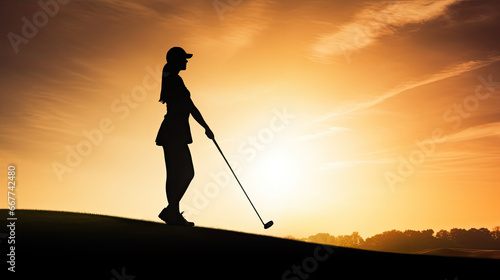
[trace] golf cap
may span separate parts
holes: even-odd
[[[166,57],[167,61],[167,62],[171,62],[182,59],[187,59],[192,57],[194,55],[192,54],[186,53],[186,51],[180,47],[172,47],[167,53]]]

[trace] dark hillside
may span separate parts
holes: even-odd
[[[16,276],[29,275],[38,279],[133,279],[182,279],[391,279],[453,279],[458,276],[458,280],[467,279],[471,276],[487,275],[498,268],[499,260],[492,260],[388,253],[322,245],[291,240],[224,230],[197,227],[191,228],[169,226],[159,223],[99,215],[64,212],[29,210],[16,210]],[[1,245],[3,260],[9,250],[7,243],[2,239]],[[8,266],[3,261],[4,272]]]

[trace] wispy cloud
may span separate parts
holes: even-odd
[[[498,149],[494,148],[488,151],[484,150],[480,151],[476,150],[474,151],[456,150],[441,152],[434,155],[423,165],[418,168],[419,172],[430,174],[437,174],[441,176],[446,175],[453,175],[449,180],[470,180],[476,184],[480,182],[491,182],[492,176],[498,178],[498,164],[500,161],[500,154]],[[495,182],[499,182],[497,178]]]
[[[318,119],[317,123],[332,118],[356,112],[367,109],[383,102],[388,99],[396,96],[406,91],[422,86],[449,78],[457,76],[464,73],[482,68],[498,61],[500,61],[500,55],[486,60],[465,62],[453,65],[443,70],[433,74],[424,76],[422,78],[405,82],[397,86],[391,90],[384,93],[369,100],[359,102],[353,105],[349,108],[341,111],[333,111]]]
[[[447,142],[453,142],[466,141],[478,139],[488,137],[500,137],[500,122],[490,123],[471,127],[461,131],[448,136],[446,137]]]
[[[317,41],[312,47],[312,54],[311,58],[316,61],[325,62],[329,62],[333,57],[342,55],[349,59],[350,54],[358,50],[366,47],[374,43],[382,36],[396,33],[397,28],[408,24],[425,22],[433,19],[440,15],[452,4],[461,0],[444,0],[440,1],[428,0],[417,0],[413,1],[385,1],[368,7],[360,12],[349,22],[339,27],[337,31],[320,35]]]

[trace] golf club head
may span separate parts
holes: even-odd
[[[268,229],[269,228],[273,225],[273,221],[271,221],[267,222],[264,226],[264,229]]]

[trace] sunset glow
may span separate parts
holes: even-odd
[[[253,202],[265,220],[274,219],[275,226],[265,232],[215,146],[192,117],[190,123],[194,141],[190,146],[196,175],[180,205],[186,216],[198,225],[271,235],[303,237],[323,231],[335,235],[356,232],[365,237],[391,229],[442,229],[498,226],[500,219],[500,132],[500,2],[495,0],[333,1],[289,1],[255,0],[217,6],[214,1],[101,1],[93,0],[51,1],[52,5],[42,7],[37,1],[0,1],[2,15],[1,118],[0,155],[4,168],[13,163],[18,171],[17,205],[21,209],[42,209],[96,213],[157,221],[158,212],[166,206],[164,154],[154,141],[166,108],[158,102],[162,70],[167,49],[177,45],[194,54],[181,77]],[[7,201],[5,192],[1,192],[0,199]]]

